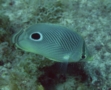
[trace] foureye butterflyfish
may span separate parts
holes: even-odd
[[[41,55],[45,56],[45,57],[58,62],[77,62],[85,58],[87,58],[88,54],[88,52],[85,43],[84,39],[77,33],[72,30],[62,26],[53,24],[40,23],[31,26],[27,29],[25,30],[21,30],[14,35],[12,40],[15,45],[19,48],[25,51],[30,52]]]

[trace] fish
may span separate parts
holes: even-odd
[[[83,37],[73,30],[68,28],[67,27],[56,24],[46,23],[38,23],[31,26],[25,30],[20,30],[16,33],[14,35],[12,39],[12,41],[15,45],[17,47],[24,51],[33,53],[44,56],[45,57],[51,60],[58,62],[78,62],[87,58],[88,56],[88,50],[86,46],[85,41],[83,38]]]

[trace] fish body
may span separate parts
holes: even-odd
[[[25,30],[21,30],[13,36],[13,40],[12,40],[15,45],[19,48],[25,51],[30,52],[41,55],[45,56],[45,57],[58,62],[77,62],[84,58],[86,58],[88,54],[87,49],[85,43],[85,42],[81,36],[75,32],[65,27],[53,24],[50,24],[41,23],[33,25],[32,26]]]

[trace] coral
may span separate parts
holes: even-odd
[[[2,27],[4,29],[8,29],[10,24],[9,18],[7,16],[0,14],[0,27]]]
[[[36,9],[34,13],[33,11],[33,15],[36,17],[33,18],[34,22],[38,23],[39,22],[46,22],[55,23],[59,22],[59,20],[62,16],[62,14],[64,10],[64,8],[63,10],[64,6],[61,2],[57,1],[53,1],[52,3],[50,2],[49,4],[46,4],[45,1],[41,7],[41,3]],[[51,6],[50,4],[51,3]]]

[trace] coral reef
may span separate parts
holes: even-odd
[[[0,0],[0,90],[110,90],[111,88],[111,32],[111,0]],[[42,56],[37,55],[30,53],[22,51],[14,46],[14,45],[11,40],[14,33],[15,32],[22,29],[23,30],[27,28],[29,26],[35,23],[41,23],[39,22],[50,23],[55,23],[63,25],[73,29],[73,30],[78,32],[79,33],[84,37],[86,44],[93,59],[92,61],[79,62],[75,63],[69,63],[65,74],[64,75],[61,69],[57,66],[62,64],[60,63],[56,63],[47,59]],[[66,67],[62,67],[62,69],[66,68]],[[65,64],[61,66],[66,66]]]

